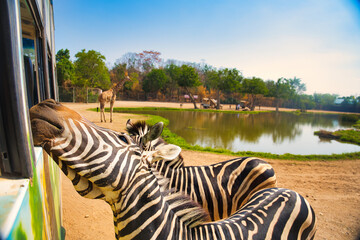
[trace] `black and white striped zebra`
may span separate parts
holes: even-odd
[[[152,165],[161,175],[169,180],[169,188],[173,188],[190,196],[191,199],[198,203],[209,212],[212,221],[226,218],[242,207],[255,192],[267,188],[276,187],[276,177],[272,166],[263,160],[256,158],[245,157],[232,159],[224,162],[206,166],[184,166],[183,159],[180,154],[177,158],[170,161],[158,161]],[[163,123],[158,123],[153,126],[149,126],[143,121],[138,121],[134,123],[128,120],[126,127],[129,134],[139,145],[145,151],[151,151],[167,144],[160,136],[163,128]]]
[[[154,151],[144,151],[126,134],[119,134],[113,131],[100,128],[90,123],[73,111],[52,100],[47,100],[31,108],[30,113],[34,143],[42,146],[54,159],[59,164],[74,172],[92,183],[95,188],[102,192],[104,200],[110,205],[113,211],[116,239],[264,239],[313,239],[315,231],[315,214],[308,202],[296,192],[287,189],[273,188],[262,190],[255,193],[243,207],[229,218],[215,222],[207,222],[206,213],[194,202],[181,193],[167,190],[168,181],[150,167],[155,161],[174,159],[180,152],[180,148],[173,145],[165,145]]]

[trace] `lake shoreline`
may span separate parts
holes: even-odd
[[[136,108],[114,108],[114,112],[138,114],[146,116],[150,119],[146,121],[151,125],[157,122],[161,121],[165,123],[165,127],[162,136],[164,140],[168,142],[179,146],[184,149],[196,151],[207,152],[211,153],[231,155],[236,156],[249,156],[265,158],[271,159],[298,160],[304,161],[313,160],[334,160],[345,159],[349,160],[354,159],[360,159],[360,152],[355,152],[327,154],[310,154],[304,155],[288,153],[279,154],[275,153],[267,152],[243,151],[232,151],[227,149],[219,148],[205,147],[196,145],[192,145],[188,143],[185,139],[173,132],[167,127],[169,120],[163,117],[159,116],[141,113],[137,113],[140,111],[153,110],[180,111],[195,111],[192,109],[188,109],[153,107],[140,107]],[[205,110],[205,112],[218,112],[215,110]],[[249,112],[241,112],[240,110],[239,114],[246,114]],[[204,110],[197,110],[200,112],[204,112]],[[229,113],[233,113],[235,111],[229,111]],[[315,112],[308,114],[316,114]],[[253,114],[259,113],[258,111]]]

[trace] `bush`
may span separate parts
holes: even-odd
[[[360,115],[356,114],[342,114],[341,116],[341,120],[343,121],[352,122],[354,123],[358,121],[359,119],[360,121]]]
[[[359,119],[356,123],[356,124],[353,125],[354,128],[359,129],[360,129],[360,121]]]
[[[357,144],[358,145],[360,145],[360,131],[352,130],[338,130],[333,133],[334,135],[339,137],[340,141]]]

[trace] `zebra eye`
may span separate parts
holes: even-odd
[[[127,138],[121,135],[117,136],[119,137],[119,139],[128,144],[129,144],[128,140],[126,139]]]

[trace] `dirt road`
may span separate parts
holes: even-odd
[[[266,159],[274,167],[278,181],[278,187],[288,188],[297,191],[307,199],[315,210],[318,228],[315,239],[331,239],[338,240],[359,239],[360,233],[360,160],[322,161],[313,161],[305,162],[286,160],[280,160]],[[70,181],[63,174],[62,183],[63,224],[66,230],[66,240],[81,239],[114,239],[114,233],[111,208],[102,200],[91,200],[80,197],[74,189]],[[100,114],[85,110],[99,105],[95,104],[77,104],[67,103],[66,106],[78,112],[83,116],[98,125],[120,131],[124,131],[126,121],[130,118],[136,120],[145,118],[137,115],[115,113],[113,123],[100,123]],[[196,152],[183,150],[183,154],[186,165],[206,165],[234,158],[230,156]],[[180,107],[179,103],[164,103],[122,102],[118,101],[114,106],[119,107],[154,106]],[[193,104],[183,104],[182,108],[192,108]],[[109,118],[108,112],[105,117]]]

